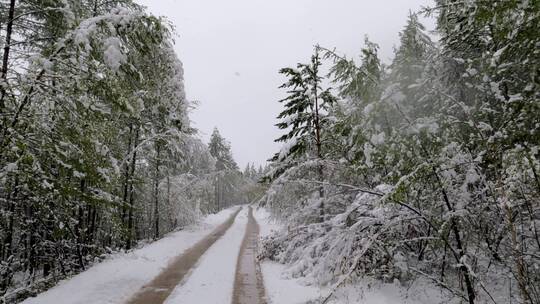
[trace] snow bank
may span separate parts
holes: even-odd
[[[273,233],[278,231],[282,229],[282,226],[278,222],[273,220],[270,213],[267,209],[263,208],[253,209],[253,215],[259,225],[260,230],[259,233],[260,237],[265,237],[270,235]]]
[[[103,262],[95,265],[86,271],[79,274],[70,279],[62,281],[56,286],[48,291],[41,294],[36,297],[25,300],[23,304],[104,304],[123,303],[141,288],[145,284],[149,282],[163,269],[167,266],[171,259],[177,256],[210,233],[216,226],[224,222],[239,207],[232,207],[216,214],[207,216],[199,225],[193,226],[185,230],[171,233],[161,239],[142,248],[130,252],[114,254]]]
[[[384,283],[374,280],[364,279],[337,289],[327,303],[332,304],[423,304],[443,303],[446,299],[441,290],[429,283],[418,279],[413,287],[402,286],[397,280],[393,283]],[[286,265],[264,259],[261,263],[268,304],[294,304],[317,303],[328,296],[331,290],[330,286],[322,287],[307,284],[305,278],[291,278],[290,271]],[[254,210],[254,215],[260,227],[260,236],[264,237],[282,229],[280,224],[272,220],[269,212],[265,209],[261,208]]]
[[[285,265],[269,261],[263,261],[261,264],[261,268],[263,275],[263,279],[266,291],[266,296],[269,304],[303,304],[309,301],[318,299],[325,294],[318,287],[303,285],[300,279],[289,279],[283,275],[286,269]]]
[[[416,304],[453,303],[459,303],[459,301],[452,302],[443,297],[439,290],[433,288],[433,286],[428,284],[424,285],[420,282],[414,288],[410,289],[402,286],[397,282],[393,284],[389,283],[373,282],[364,281],[358,282],[353,285],[347,285],[337,290],[327,304],[347,304],[351,303],[360,304]],[[426,288],[419,288],[421,286]]]
[[[313,286],[307,286],[302,283],[300,279],[291,279],[284,276],[286,269],[285,265],[266,260],[261,262],[261,270],[263,274],[263,279],[266,291],[266,296],[269,304],[294,304],[305,303],[311,300],[317,299],[322,295],[320,289]],[[266,237],[277,231],[281,230],[282,226],[271,218],[270,214],[265,208],[258,208],[252,213],[260,226],[260,237]]]
[[[244,237],[247,223],[247,208],[244,208],[238,215],[234,223],[224,235],[202,256],[200,261],[184,284],[179,284],[165,302],[165,304],[192,304],[196,303],[215,304],[231,303],[237,261],[242,241]]]

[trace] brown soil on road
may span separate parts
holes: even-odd
[[[127,304],[162,304],[172,292],[177,285],[179,285],[184,278],[190,271],[200,258],[219,238],[223,236],[233,223],[237,215],[242,208],[232,214],[228,220],[213,230],[210,234],[177,257],[156,277],[151,282],[146,285],[127,302]]]
[[[264,286],[260,266],[257,260],[257,252],[259,232],[259,226],[254,217],[253,216],[252,208],[249,206],[249,211],[247,227],[238,258],[236,272],[232,304],[266,304]]]

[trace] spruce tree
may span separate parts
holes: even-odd
[[[216,160],[216,168],[218,171],[223,170],[238,170],[239,168],[237,164],[232,155],[230,144],[228,143],[226,139],[221,136],[218,129],[214,128],[213,132],[210,139],[209,146],[210,153]]]
[[[328,88],[324,89],[322,83],[322,77],[320,74],[320,69],[321,63],[318,49],[316,49],[310,64],[305,64],[299,63],[296,68],[283,68],[279,72],[290,79],[279,87],[287,90],[288,96],[278,102],[283,104],[285,109],[276,117],[281,120],[276,126],[282,130],[286,130],[285,134],[275,140],[277,142],[284,142],[285,146],[280,153],[275,154],[271,161],[282,161],[288,158],[314,158],[321,159],[325,156],[322,147],[322,134],[325,123],[325,116],[327,112],[336,100]]]
[[[277,128],[288,131],[274,141],[279,142],[285,142],[284,146],[280,152],[275,154],[271,160],[277,163],[279,168],[272,178],[284,172],[284,168],[294,161],[317,160],[317,172],[316,177],[318,185],[318,213],[317,218],[319,222],[324,221],[325,214],[324,193],[324,188],[322,184],[324,180],[323,160],[325,156],[323,149],[323,138],[328,125],[327,114],[331,107],[336,101],[329,88],[323,88],[320,72],[321,63],[318,48],[316,48],[309,64],[298,63],[296,68],[283,68],[279,72],[290,79],[279,87],[287,89],[288,97],[278,101],[284,104],[285,109],[276,117],[282,121],[276,124]]]

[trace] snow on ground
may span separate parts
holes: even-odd
[[[348,285],[338,289],[327,304],[424,304],[443,303],[444,299],[441,292],[426,282],[420,282],[410,289],[402,286],[398,282],[389,284],[378,282],[371,282],[367,281],[358,282],[353,285]],[[315,286],[306,285],[301,278],[296,279],[287,276],[287,269],[286,265],[266,260],[261,262],[261,269],[263,273],[263,278],[266,290],[266,294],[269,304],[295,304],[318,303],[318,300],[324,299],[330,293],[330,288],[322,288]],[[254,209],[254,216],[260,227],[260,236],[263,237],[269,235],[274,231],[278,231],[283,227],[278,223],[270,218],[270,214],[266,209],[262,208]]]
[[[322,295],[319,288],[312,286],[307,286],[298,279],[290,279],[285,277],[286,265],[266,260],[261,262],[261,270],[263,274],[263,279],[265,287],[266,295],[269,304],[296,304],[305,303],[310,300],[318,299]],[[282,227],[277,222],[271,219],[270,214],[266,209],[262,208],[254,209],[253,214],[259,225],[260,229],[260,236],[264,237],[271,234],[275,231],[279,231]]]
[[[35,297],[25,300],[22,304],[110,304],[123,303],[141,288],[145,284],[152,280],[159,272],[167,266],[171,259],[177,256],[210,233],[214,228],[225,221],[239,207],[232,207],[216,214],[208,216],[199,224],[184,230],[171,233],[159,240],[139,249],[126,253],[113,254],[104,261],[69,279],[62,281],[55,287]]]
[[[429,284],[420,280],[418,283],[411,288],[402,287],[399,282],[389,283],[361,281],[353,285],[347,285],[337,290],[331,300],[326,303],[331,304],[416,304],[453,303],[445,300],[440,291]]]
[[[231,303],[237,261],[242,241],[244,237],[247,223],[247,213],[248,209],[244,208],[238,215],[234,223],[229,229],[224,236],[219,239],[201,258],[200,262],[188,277],[184,284],[178,285],[166,301],[165,304],[192,304],[196,303],[213,304]]]
[[[264,208],[259,207],[257,208],[253,208],[253,215],[259,225],[260,231],[259,230],[260,237],[264,237],[269,235],[276,231],[278,231],[283,228],[278,222],[273,220],[268,210]]]
[[[275,262],[267,261],[261,262],[261,268],[263,275],[263,280],[265,285],[266,297],[269,303],[270,304],[303,304],[309,301],[318,299],[324,295],[318,287],[303,285],[299,279],[290,279],[285,277],[283,273],[285,272],[287,266]]]

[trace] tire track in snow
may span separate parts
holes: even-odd
[[[231,303],[234,283],[236,264],[248,221],[247,216],[247,208],[245,208],[237,217],[233,225],[222,238],[215,243],[205,254],[184,284],[178,286],[166,301],[165,304],[224,304]]]
[[[238,259],[237,264],[235,281],[232,304],[266,304],[264,286],[260,266],[257,260],[257,253],[259,233],[259,226],[253,215],[253,211],[251,207],[249,207],[248,222],[247,227]]]
[[[226,233],[233,224],[238,214],[242,208],[240,208],[231,215],[229,219],[215,229],[210,234],[180,255],[164,270],[148,284],[145,286],[128,301],[127,304],[160,304],[164,302],[174,290],[176,286],[180,284],[195,265],[203,254],[219,239]]]

